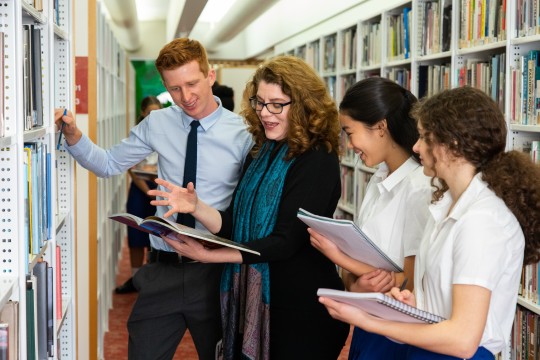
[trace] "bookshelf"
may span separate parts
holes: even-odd
[[[540,3],[536,0],[388,0],[382,5],[371,2],[360,3],[344,12],[300,34],[275,45],[275,54],[292,53],[303,58],[318,71],[328,85],[330,77],[335,77],[334,88],[330,88],[338,104],[347,88],[356,81],[372,76],[384,76],[396,81],[419,97],[430,96],[445,89],[468,85],[482,89],[494,99],[504,113],[509,128],[507,148],[529,153],[539,163],[540,121],[540,79],[540,20]],[[375,169],[365,167],[349,150],[342,156],[342,196],[335,215],[340,218],[355,219],[366,185]],[[519,310],[524,309],[535,315],[535,325],[540,326],[539,284],[540,274],[537,264],[524,269],[522,290],[518,297]],[[516,315],[513,343],[500,356],[503,360],[516,357],[517,336],[527,338],[522,330],[531,325],[522,321],[523,315]],[[325,65],[334,53],[336,68],[329,70]],[[335,38],[335,50],[329,51],[329,39]],[[536,358],[540,353],[540,347],[534,350]],[[316,43],[319,50],[310,52]],[[342,143],[345,150],[347,140],[343,138]]]
[[[54,121],[54,109],[58,107],[72,108],[73,102],[73,73],[71,23],[70,18],[71,0],[48,1],[2,0],[0,4],[1,81],[0,154],[0,223],[0,311],[12,306],[19,310],[15,324],[11,323],[9,337],[18,340],[18,346],[10,345],[9,350],[22,359],[33,359],[37,355],[28,345],[35,344],[39,353],[55,359],[76,359],[76,308],[74,259],[76,254],[74,231],[74,162],[61,150],[57,150],[58,133]],[[33,291],[46,285],[50,290],[30,299],[27,289],[27,277],[44,264],[50,279],[38,279]],[[27,304],[41,297],[44,294],[46,312],[27,313]],[[44,332],[29,330],[28,323],[41,328],[41,324],[45,325]],[[40,337],[46,333],[45,343]]]
[[[104,333],[108,331],[109,313],[112,307],[112,296],[115,285],[115,276],[122,243],[126,235],[126,227],[109,220],[108,216],[113,213],[124,212],[128,186],[126,174],[101,179],[77,164],[77,182],[76,186],[78,215],[77,220],[78,224],[77,235],[81,255],[77,261],[79,299],[78,306],[78,358],[103,358],[104,346]],[[135,120],[134,87],[135,74],[126,53],[120,45],[110,25],[104,2],[95,0],[78,0],[75,5],[74,16],[78,25],[74,29],[77,40],[76,57],[88,66],[83,76],[88,79],[84,85],[87,89],[87,95],[85,111],[77,111],[77,123],[81,130],[95,143],[106,150],[126,137]]]

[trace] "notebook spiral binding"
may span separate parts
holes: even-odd
[[[399,311],[412,317],[430,324],[437,323],[446,319],[426,312],[422,310],[413,307],[404,303],[402,303],[396,300],[391,298],[386,298],[388,299],[378,301],[378,302],[387,306],[391,308]]]

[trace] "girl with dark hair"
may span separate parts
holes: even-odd
[[[509,342],[523,261],[530,264],[540,259],[540,169],[525,154],[514,151],[505,152],[507,133],[504,117],[497,105],[490,97],[479,90],[465,87],[445,91],[425,100],[413,113],[418,122],[420,137],[414,149],[420,156],[426,174],[438,180],[430,211],[430,221],[416,258],[415,271],[415,293],[394,288],[390,292],[396,299],[448,319],[437,324],[409,324],[383,320],[369,315],[361,310],[324,298],[320,299],[333,317],[356,325],[367,331],[385,336],[407,344],[406,359],[493,359]]]
[[[417,157],[413,151],[413,146],[418,138],[416,123],[409,113],[416,99],[408,90],[385,78],[374,77],[359,81],[347,91],[339,107],[341,127],[349,137],[349,145],[368,167],[378,166],[377,170],[370,179],[361,206],[357,222],[361,228],[390,258],[404,269],[403,273],[396,274],[359,262],[341,251],[330,241],[310,228],[312,244],[335,263],[344,269],[344,281],[349,291],[358,292],[385,292],[398,285],[412,289],[414,285],[414,260],[427,221],[431,190],[429,178],[425,176]],[[349,359],[389,359],[398,349],[399,345],[385,338],[366,333],[362,329],[355,328],[349,354]]]

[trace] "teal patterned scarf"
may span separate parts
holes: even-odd
[[[240,359],[269,359],[270,299],[270,276],[268,263],[247,264],[227,264],[224,270],[221,283],[221,303],[223,331],[223,354],[225,360]],[[238,186],[234,203],[232,239],[241,244],[268,236],[274,229],[286,174],[294,159],[289,161],[283,160],[289,147],[285,144],[278,145],[274,142],[266,142],[257,156],[250,165]]]

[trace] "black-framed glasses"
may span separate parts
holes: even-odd
[[[260,101],[255,97],[251,97],[250,99],[249,97],[250,104],[253,109],[257,111],[262,111],[265,106],[270,113],[275,114],[281,114],[285,106],[289,105],[293,102],[291,101],[290,101],[286,103],[278,103],[274,102],[264,103]]]

